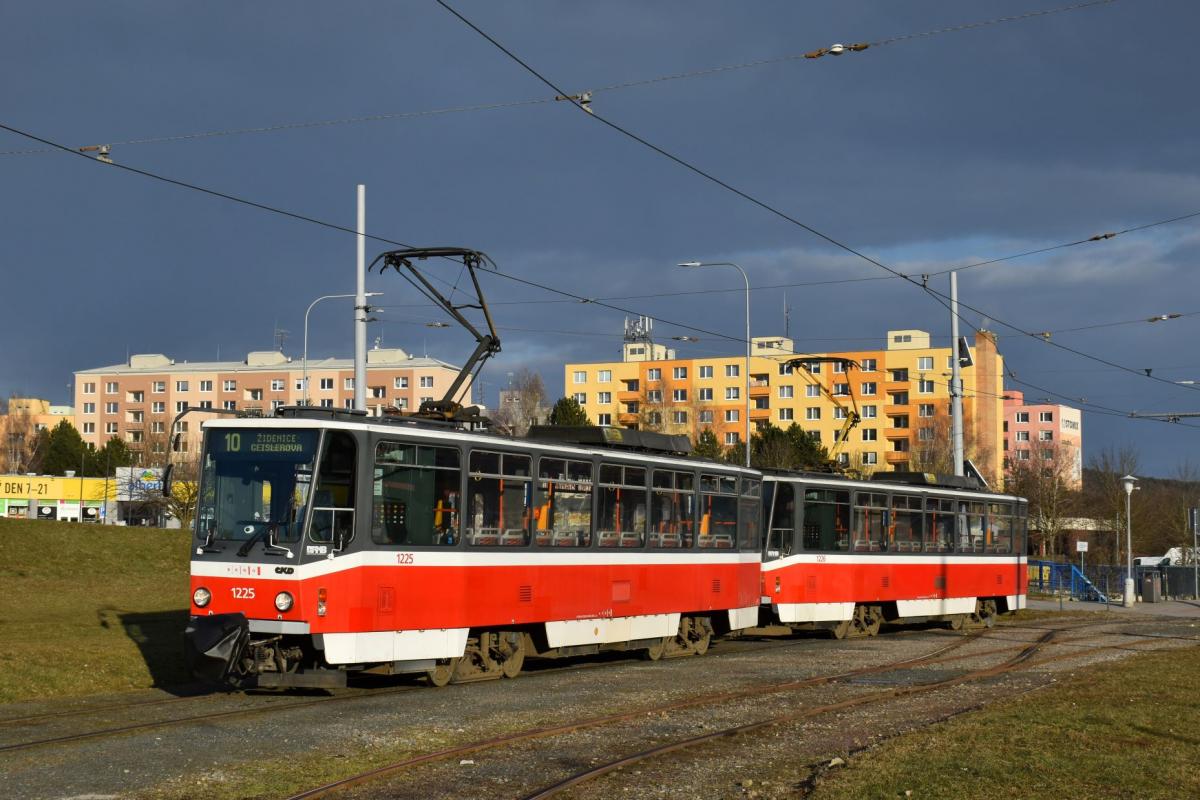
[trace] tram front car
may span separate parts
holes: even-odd
[[[354,526],[353,472],[355,451],[352,434],[305,420],[263,419],[214,420],[205,424],[191,570],[191,614],[184,638],[192,672],[200,678],[242,686],[327,686],[344,684],[344,672],[319,669],[322,659],[315,637],[326,618],[326,589],[311,580],[351,539]]]

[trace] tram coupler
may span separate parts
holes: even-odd
[[[192,616],[185,630],[185,657],[192,674],[201,679],[215,683],[225,682],[246,647],[250,637],[248,621],[241,612],[208,616]]]

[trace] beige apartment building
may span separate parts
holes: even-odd
[[[655,429],[694,436],[708,427],[724,445],[735,445],[744,437],[745,392],[750,398],[750,420],[755,429],[771,424],[785,429],[795,422],[831,450],[852,409],[862,417],[859,425],[851,431],[838,457],[841,464],[868,472],[880,469],[926,469],[931,453],[948,448],[951,347],[930,347],[930,333],[918,330],[889,330],[884,348],[836,353],[797,353],[793,340],[783,337],[753,337],[749,376],[744,375],[745,355],[732,353],[723,357],[679,358],[673,350],[651,342],[648,336],[626,338],[621,362],[565,364],[565,395],[575,397],[595,424]],[[991,482],[1002,476],[1004,407],[1003,362],[992,333],[977,333],[971,355],[974,365],[963,368],[965,437],[968,454]],[[805,356],[845,358],[857,363],[857,368],[826,362],[793,367],[787,362]]]
[[[114,435],[123,438],[144,466],[163,463],[170,436],[168,430],[174,417],[186,407],[269,413],[282,406],[305,403],[304,363],[276,351],[250,352],[243,362],[179,362],[160,354],[133,355],[127,363],[75,372],[75,422],[84,440],[99,447]],[[376,349],[367,351],[367,407],[378,411],[386,406],[415,411],[425,399],[440,399],[460,373],[458,368],[434,358],[413,356],[400,349]],[[309,359],[307,403],[330,408],[352,408],[354,395],[353,359]],[[205,415],[195,411],[179,422],[180,450],[195,453]],[[470,379],[464,382],[463,397],[470,400]]]

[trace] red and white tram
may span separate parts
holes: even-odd
[[[966,623],[991,625],[995,615],[1024,607],[1027,581],[1025,551],[1026,501],[1022,498],[979,491],[965,480],[917,473],[877,473],[879,480],[853,481],[829,475],[767,474],[764,485],[768,531],[762,568],[763,607],[770,622],[793,628],[812,627],[829,629],[838,639],[849,634],[874,635],[883,621],[945,619],[956,629]]]
[[[329,409],[290,408],[273,417],[207,421],[193,558],[191,619],[186,636],[194,670],[207,677],[261,685],[341,685],[349,671],[427,674],[433,684],[517,674],[527,656],[579,655],[607,648],[644,649],[651,657],[704,652],[712,636],[758,624],[762,475],[754,471],[684,458],[674,437],[615,429],[548,429],[521,440],[408,418],[371,417]]]

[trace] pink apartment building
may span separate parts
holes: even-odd
[[[75,372],[75,423],[84,440],[99,447],[114,435],[123,438],[142,465],[162,464],[171,434],[167,431],[176,414],[189,407],[256,412],[268,415],[280,406],[304,403],[304,362],[274,351],[250,352],[243,362],[179,362],[160,354],[133,355],[127,363]],[[430,357],[415,357],[399,349],[368,350],[366,400],[369,409],[386,406],[415,411],[425,399],[441,399],[459,373],[459,368]],[[325,358],[307,360],[308,405],[335,408],[352,408],[354,395],[353,359]],[[181,451],[196,451],[202,421],[213,416],[193,412],[180,421]],[[469,378],[463,385],[464,402],[469,402],[471,387]]]
[[[1053,459],[1059,453],[1069,459],[1071,480],[1077,489],[1082,483],[1082,434],[1080,410],[1059,404],[1027,404],[1021,391],[1008,390],[1004,404],[1004,455],[1006,464],[1021,461]]]

